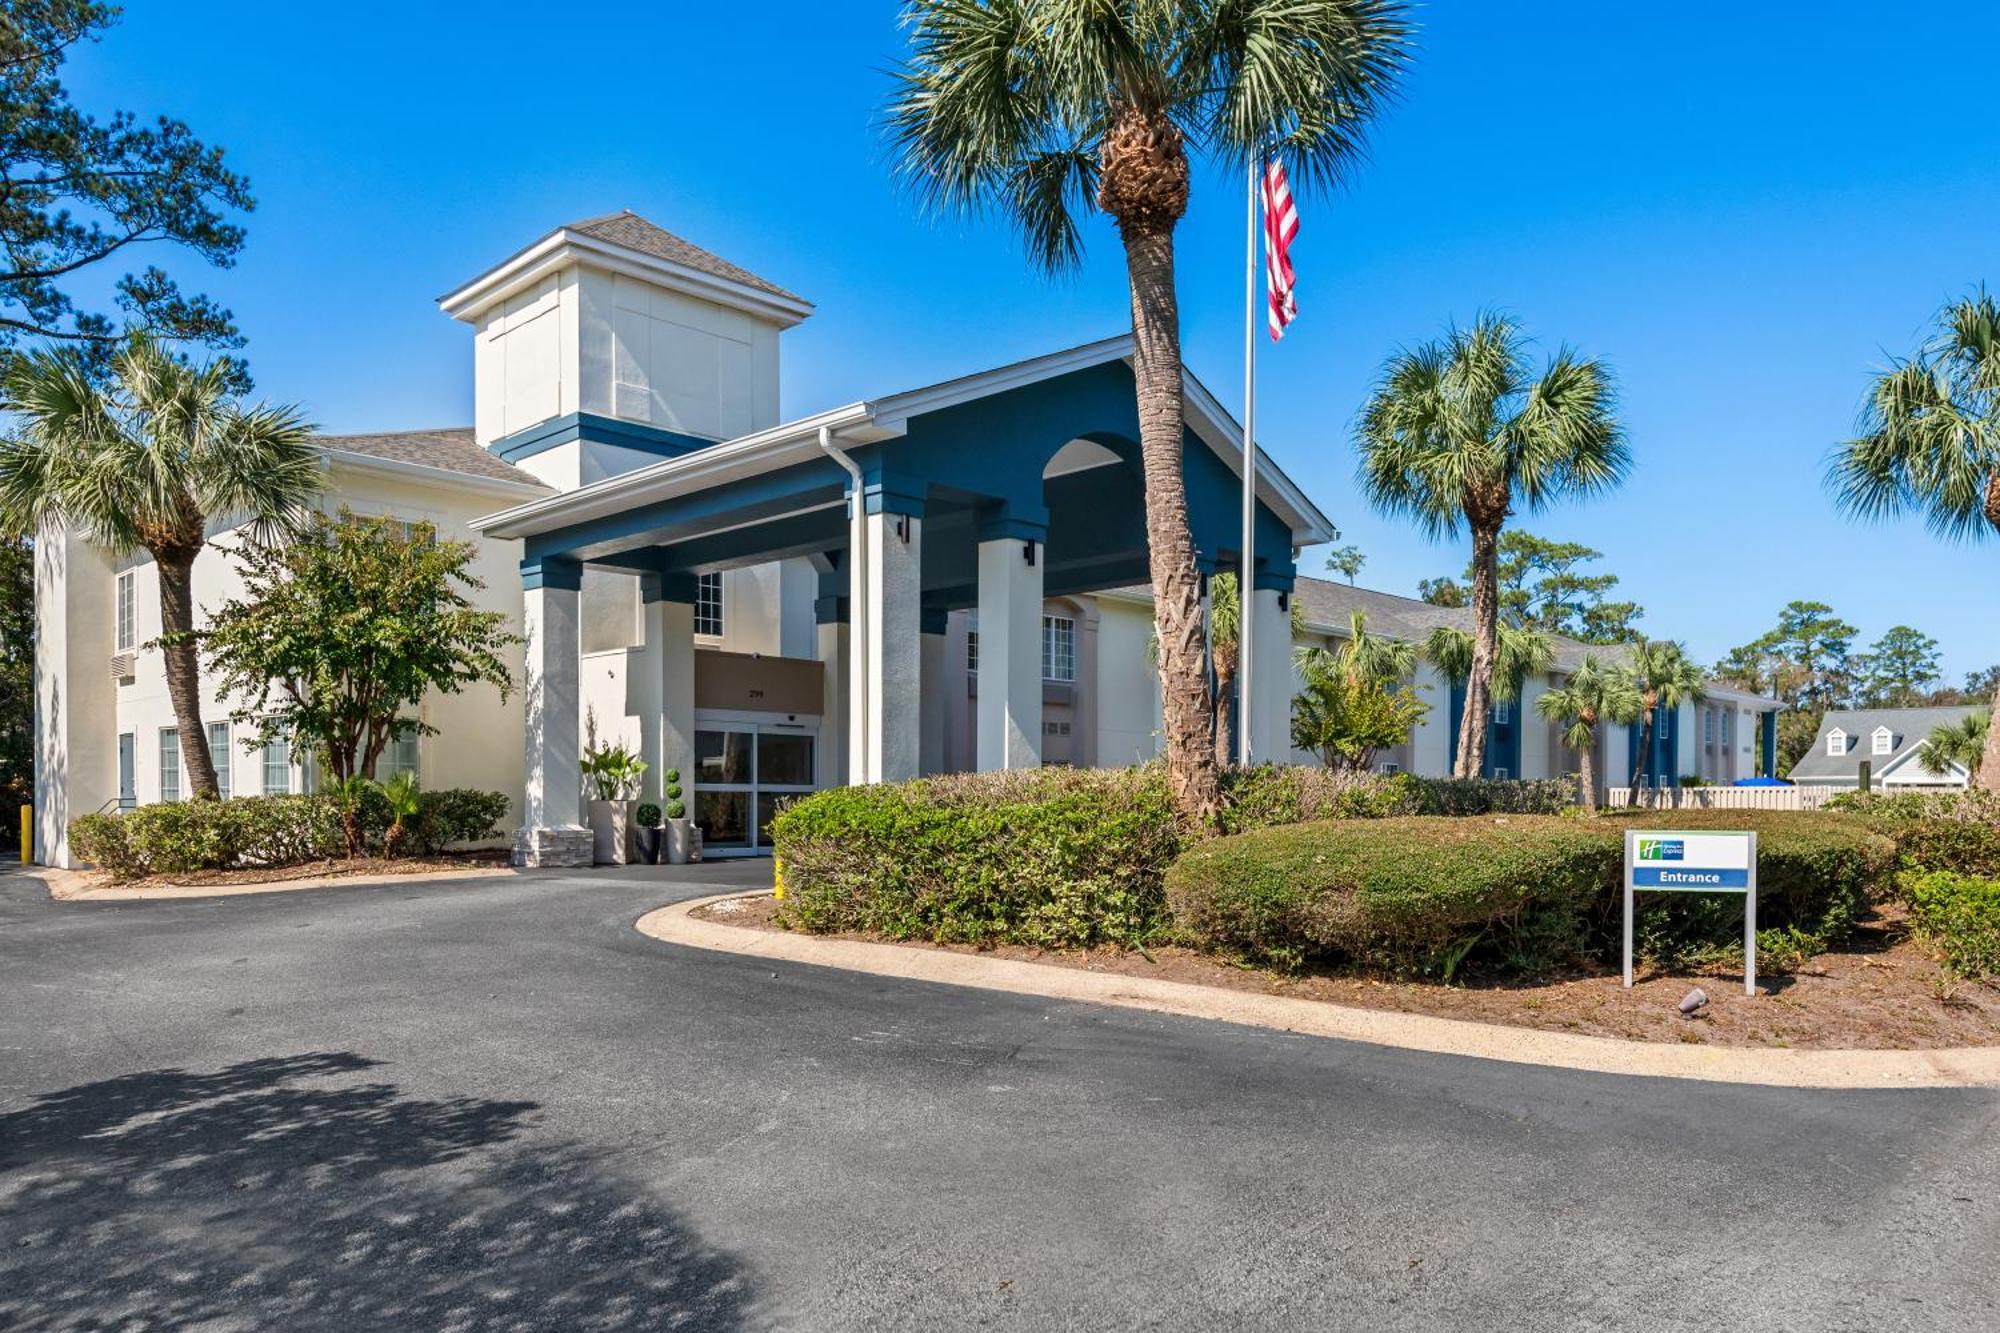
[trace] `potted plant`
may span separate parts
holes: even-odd
[[[592,743],[584,752],[581,765],[589,798],[589,818],[593,836],[593,859],[596,864],[626,865],[631,861],[631,817],[638,785],[647,765],[623,744],[603,745]]]
[[[667,858],[670,864],[687,864],[690,859],[690,831],[692,822],[688,817],[678,769],[668,769],[664,776],[665,782],[663,794],[666,802],[665,816],[667,821]]]
[[[640,863],[648,865],[660,864],[662,847],[661,808],[656,804],[647,802],[639,805],[636,811],[636,845]]]

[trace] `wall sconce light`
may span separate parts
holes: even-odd
[[[1029,566],[1034,566],[1036,562],[1036,542],[1030,540],[1023,543],[1024,562]]]

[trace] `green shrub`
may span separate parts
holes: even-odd
[[[774,850],[783,867],[786,923],[819,932],[861,929],[894,938],[977,943],[1013,942],[1048,948],[1086,947],[1102,943],[1140,944],[1161,926],[1160,879],[1184,840],[1159,766],[1127,770],[1037,769],[932,778],[910,783],[826,790],[801,799],[779,813],[770,825]]]
[[[1827,808],[1848,812],[1895,840],[1906,869],[1941,870],[1981,876],[2000,876],[2000,796],[1976,789],[1967,791],[1897,793],[1893,795],[1842,793],[1829,802]]]
[[[151,875],[257,866],[276,867],[343,857],[346,849],[339,799],[327,794],[310,794],[176,802],[144,806],[119,815],[91,815],[71,822],[70,834],[79,857],[121,881]],[[500,836],[496,824],[510,805],[504,794],[466,789],[421,792],[417,814],[406,826],[407,852],[430,855],[446,847]],[[373,788],[358,793],[362,828],[376,847],[394,818],[388,800]]]
[[[1323,822],[1259,830],[1194,846],[1169,870],[1165,893],[1177,929],[1199,947],[1292,966],[1314,959],[1346,959],[1399,971],[1448,975],[1486,933],[1535,953],[1575,936],[1571,926],[1616,877],[1623,849],[1617,837],[1586,822],[1542,816],[1491,816],[1460,819],[1402,817],[1369,821]]]
[[[638,805],[634,816],[636,825],[641,828],[659,828],[662,821],[662,811],[657,803],[646,802]]]
[[[1577,804],[1578,786],[1573,778],[1534,779],[1438,778],[1403,775],[1414,791],[1414,806],[1408,813],[1453,817],[1472,817],[1497,814],[1559,815]]]
[[[1948,974],[1968,979],[2000,978],[2000,879],[1940,871],[1904,873],[1898,883],[1911,912],[1912,923],[1920,937],[1935,950]]]
[[[1224,769],[1220,777],[1225,805],[1221,822],[1222,832],[1235,833],[1263,827],[1337,818],[1380,818],[1416,812],[1418,797],[1415,778],[1405,774],[1390,777],[1304,766],[1259,765],[1248,769]]]

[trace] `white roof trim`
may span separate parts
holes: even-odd
[[[879,399],[860,401],[725,442],[475,520],[474,529],[501,538],[521,537],[600,517],[704,487],[755,475],[818,456],[817,431],[824,425],[847,443],[870,443],[904,434],[911,418],[1131,355],[1132,335],[1125,334]],[[1332,540],[1333,525],[1259,449],[1260,495],[1290,523],[1294,547]],[[1188,389],[1189,425],[1240,478],[1241,431],[1192,375],[1183,372]]]
[[[440,307],[452,318],[471,323],[496,303],[532,286],[543,278],[574,263],[582,263],[681,292],[788,327],[799,323],[814,311],[812,303],[771,292],[562,227],[438,299]]]

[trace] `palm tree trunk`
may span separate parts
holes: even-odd
[[[1973,784],[1987,791],[2000,793],[2000,688],[1997,687],[1989,714],[1982,757]]]
[[[1218,768],[1224,768],[1233,763],[1235,754],[1232,730],[1232,691],[1235,675],[1235,661],[1226,659],[1219,653],[1216,658],[1214,707],[1215,711],[1215,760]]]
[[[1628,795],[1628,806],[1635,807],[1639,804],[1641,780],[1650,761],[1656,706],[1648,704],[1641,732],[1641,740],[1632,772]]]
[[[193,797],[213,799],[219,797],[219,785],[201,716],[199,652],[193,640],[193,606],[191,576],[194,553],[177,551],[153,552],[158,572],[162,630],[162,652],[165,677],[177,724],[181,762]]]
[[[1590,813],[1597,813],[1598,804],[1595,757],[1594,753],[1597,737],[1594,730],[1589,742],[1579,750],[1579,774],[1583,808]]]
[[[1483,775],[1493,676],[1498,651],[1497,598],[1497,528],[1473,528],[1473,578],[1474,642],[1454,773],[1459,778],[1475,778]]]
[[[1151,582],[1154,601],[1169,781],[1177,808],[1187,817],[1211,825],[1220,811],[1219,781],[1208,720],[1210,700],[1204,666],[1201,596],[1190,529],[1183,468],[1184,404],[1172,231],[1123,230],[1130,285],[1137,393]]]

